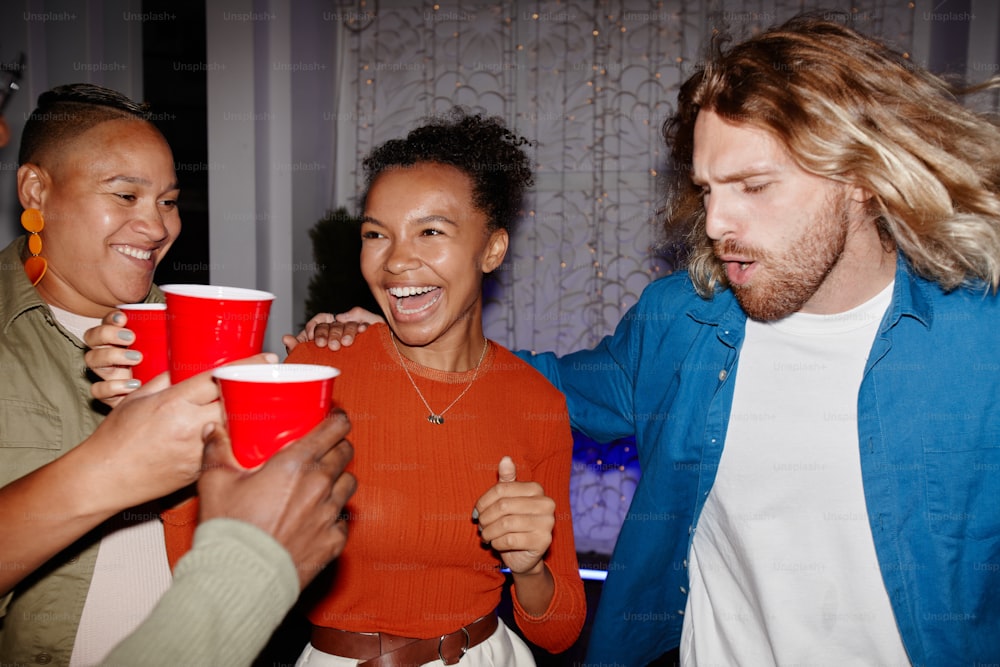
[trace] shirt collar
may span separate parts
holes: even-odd
[[[0,252],[0,331],[6,332],[13,321],[24,312],[47,305],[28,279],[24,269],[21,257],[27,240],[23,236],[16,239]]]
[[[920,277],[915,273],[909,262],[901,252],[897,252],[897,264],[893,297],[889,312],[883,326],[884,330],[893,327],[904,317],[910,317],[918,321],[929,329],[933,322],[933,300],[929,292],[933,290],[940,291],[940,286]]]
[[[688,312],[688,316],[700,324],[717,327],[717,335],[724,344],[731,347],[737,347],[742,340],[747,318],[731,290],[717,285],[716,290],[712,297],[704,299]],[[693,288],[689,281],[688,286]]]

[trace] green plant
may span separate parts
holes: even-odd
[[[313,256],[317,270],[310,280],[305,308],[306,322],[319,312],[339,313],[358,305],[377,314],[381,312],[362,275],[360,268],[360,252],[361,244],[360,231],[361,221],[342,207],[329,212],[310,229],[309,234],[313,248]]]

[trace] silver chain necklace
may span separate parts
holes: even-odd
[[[484,336],[484,346],[479,361],[478,361],[472,378],[460,394],[444,409],[439,413],[434,412],[419,389],[408,369],[405,361],[399,349],[393,333],[390,329],[390,336],[395,350],[405,373],[414,389],[428,411],[427,421],[438,426],[444,423],[444,414],[454,406],[471,388],[477,378],[488,347],[488,341]]]

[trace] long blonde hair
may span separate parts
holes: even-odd
[[[884,45],[824,16],[803,15],[724,51],[724,40],[715,40],[713,57],[681,86],[677,114],[663,126],[675,167],[669,176],[671,203],[666,213],[665,228],[669,240],[682,239],[688,245],[687,266],[698,293],[709,297],[717,286],[727,286],[724,270],[713,254],[698,190],[688,178],[693,152],[693,128],[699,108],[710,109],[724,117],[764,129],[777,138],[801,168],[816,175],[862,187],[872,194],[870,212],[887,247],[896,246],[908,259],[914,270],[949,290],[962,285],[987,285],[997,290],[1000,273],[1000,127],[959,104],[955,89]],[[976,90],[1000,86],[996,78]]]

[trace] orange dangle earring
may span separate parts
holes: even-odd
[[[42,248],[42,240],[39,234],[44,228],[44,220],[40,209],[30,208],[24,211],[21,216],[21,224],[29,233],[27,244],[31,256],[25,260],[24,267],[28,278],[33,285],[37,285],[47,271],[47,260],[40,256]]]

